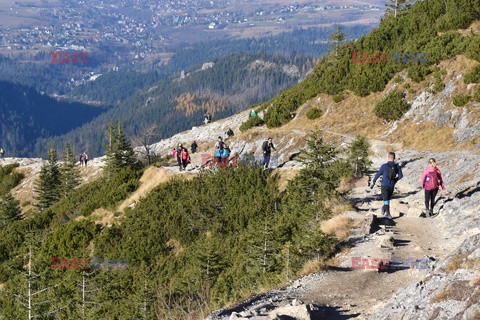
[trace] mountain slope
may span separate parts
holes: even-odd
[[[126,133],[132,137],[138,135],[147,127],[154,124],[158,127],[157,137],[165,137],[203,123],[203,114],[208,111],[217,119],[231,115],[244,109],[251,104],[261,102],[273,96],[281,90],[297,82],[308,70],[313,64],[311,60],[303,56],[282,57],[263,54],[233,54],[198,66],[185,73],[183,77],[161,80],[153,86],[136,94],[93,121],[63,136],[41,140],[35,150],[44,150],[51,142],[58,147],[67,142],[82,148],[87,148],[90,154],[95,155],[103,154],[103,146],[106,129],[110,121],[122,121]]]
[[[97,116],[106,111],[106,109],[91,106],[79,103],[75,103],[61,102],[39,93],[32,88],[4,81],[0,81],[0,146],[5,149],[7,155],[21,156],[30,154],[37,140],[46,137],[65,133],[90,121]]]

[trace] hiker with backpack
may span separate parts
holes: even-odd
[[[193,141],[192,146],[191,144],[191,148],[192,154],[195,154],[198,147],[197,143],[195,142],[197,141]]]
[[[382,214],[388,219],[392,219],[390,212],[390,201],[393,194],[394,189],[395,185],[399,180],[403,178],[403,174],[401,169],[399,165],[395,161],[395,153],[389,151],[388,156],[388,162],[382,165],[379,170],[376,174],[371,185],[372,190],[378,178],[382,175],[381,186],[381,193],[384,204],[382,207]]]
[[[181,163],[184,171],[185,170],[186,170],[187,165],[191,162],[189,154],[187,149],[185,148],[183,148],[181,152]]]
[[[184,149],[181,143],[179,143],[176,149],[177,164],[178,164],[180,172],[181,170],[182,172],[183,166],[181,156],[183,148]]]
[[[88,156],[85,151],[83,154],[83,157],[84,165],[87,166],[88,158]]]
[[[80,160],[80,165],[83,166],[84,164],[84,156],[82,153],[79,158]]]
[[[263,160],[262,165],[264,168],[264,170],[268,169],[268,168],[270,161],[271,153],[271,149],[276,150],[273,144],[272,139],[273,138],[268,138],[268,140],[264,141],[262,145],[263,156]]]
[[[226,145],[224,145],[224,147],[222,155],[222,164],[226,166],[228,165],[229,161],[229,157],[231,153],[231,152],[230,148]]]
[[[230,127],[226,132],[227,137],[230,137],[234,135],[234,133],[232,129]]]
[[[224,150],[224,144],[223,140],[221,136],[219,136],[215,145],[215,151],[216,149],[214,156],[216,157],[217,163],[221,163]]]
[[[433,216],[433,210],[435,203],[435,198],[437,194],[439,188],[441,187],[443,192],[445,192],[445,188],[442,177],[440,171],[437,166],[434,158],[430,158],[428,162],[428,166],[424,171],[422,175],[421,183],[422,187],[425,191],[425,202],[426,212],[422,212],[420,217]]]

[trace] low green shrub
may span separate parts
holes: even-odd
[[[309,109],[306,114],[307,118],[311,120],[318,118],[322,115],[322,111],[319,109],[315,107]]]
[[[402,92],[394,91],[385,96],[383,100],[379,102],[375,105],[375,115],[380,118],[390,121],[391,120],[397,120],[401,118],[405,112],[410,109],[410,105],[404,101],[405,94]]]
[[[253,127],[258,126],[262,126],[264,123],[263,119],[262,119],[258,116],[254,117],[251,117],[240,126],[240,131],[243,132],[244,132]]]
[[[453,104],[456,106],[463,106],[467,104],[470,100],[471,98],[469,95],[465,94],[458,94],[453,97]]]

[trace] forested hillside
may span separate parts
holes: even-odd
[[[332,95],[336,103],[342,100],[350,93],[363,97],[373,92],[378,92],[382,91],[395,74],[408,68],[408,77],[415,82],[421,82],[429,74],[435,71],[435,64],[459,54],[465,54],[468,58],[480,61],[480,35],[472,33],[461,33],[456,30],[468,27],[480,14],[480,7],[478,1],[458,1],[450,0],[444,1],[426,0],[417,2],[406,14],[396,17],[388,15],[381,21],[380,26],[368,34],[355,41],[350,42],[338,48],[337,55],[333,54],[317,65],[312,73],[305,81],[286,90],[273,99],[261,105],[259,109],[267,109],[264,119],[268,127],[278,127],[290,121],[292,115],[303,103],[321,93]],[[427,61],[400,63],[393,61],[392,52],[411,53],[416,54],[427,53]],[[375,52],[389,54],[388,63],[372,63],[368,56]],[[352,63],[352,52],[361,52],[360,63]]]
[[[211,64],[199,65],[185,71],[185,78],[177,77],[160,80],[150,88],[142,91],[127,99],[93,121],[63,136],[50,139],[43,139],[36,145],[34,154],[41,155],[52,141],[58,148],[68,142],[72,143],[73,147],[87,148],[90,154],[99,155],[103,154],[104,133],[109,123],[119,121],[123,122],[126,134],[131,137],[141,135],[145,129],[152,125],[157,125],[156,138],[167,137],[203,123],[203,115],[209,111],[215,119],[223,118],[245,109],[247,106],[267,100],[283,89],[296,83],[313,65],[313,60],[303,55],[279,56],[274,56],[267,54],[231,54],[211,61]],[[113,89],[116,77],[106,78],[101,82],[100,87]]]
[[[317,132],[308,138],[306,152],[300,156],[306,167],[282,191],[279,187],[279,176],[256,166],[247,165],[207,168],[191,179],[176,177],[154,189],[134,207],[117,212],[118,204],[139,186],[139,178],[145,170],[136,164],[121,128],[112,126],[109,132],[106,165],[103,178],[70,191],[68,197],[59,197],[45,208],[43,199],[51,199],[47,193],[38,193],[40,210],[33,209],[26,213],[23,220],[8,221],[0,233],[0,316],[23,319],[29,310],[22,305],[28,296],[26,287],[29,282],[34,293],[31,312],[47,319],[134,319],[198,319],[209,311],[246,296],[260,288],[278,284],[300,272],[307,261],[318,264],[334,250],[338,240],[332,235],[324,233],[316,222],[331,216],[335,205],[342,204],[343,195],[337,189],[342,179],[353,176],[355,170],[349,161],[339,159],[337,146],[325,142]],[[40,178],[42,191],[63,190],[52,182],[54,177],[62,179],[52,150],[42,168],[45,178]],[[98,211],[103,208],[116,213],[108,223],[99,220]],[[27,262],[32,271],[31,276],[21,273]],[[351,147],[346,154],[356,156],[361,151]],[[317,159],[324,159],[319,166]]]
[[[39,93],[32,88],[4,81],[0,81],[0,145],[6,152],[5,156],[21,156],[30,155],[37,140],[37,139],[66,133],[73,128],[81,126],[107,110],[106,108],[95,107],[80,103],[61,102],[47,96]]]

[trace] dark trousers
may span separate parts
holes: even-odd
[[[394,189],[393,187],[385,186],[382,185],[381,188],[381,193],[382,199],[383,201],[387,200],[391,200],[391,198],[393,194]]]
[[[181,157],[177,156],[177,160],[178,166],[182,168],[182,161]]]
[[[438,190],[439,189],[436,189],[432,190],[425,190],[425,204],[427,211],[429,211],[433,212],[433,210],[435,203],[435,198],[437,194]]]
[[[262,165],[266,168],[268,168],[270,161],[270,154],[268,154],[264,153],[264,156]]]

